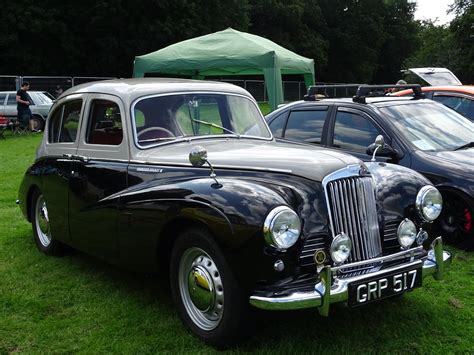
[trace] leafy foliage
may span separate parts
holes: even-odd
[[[451,8],[456,17],[449,27],[437,26],[432,23],[419,23],[414,20],[415,2],[407,0],[210,0],[203,1],[191,0],[87,0],[70,2],[57,0],[43,0],[40,4],[33,0],[19,0],[5,3],[0,14],[0,51],[2,55],[0,74],[32,75],[103,76],[131,77],[134,57],[160,49],[177,42],[231,27],[265,37],[297,53],[315,60],[317,81],[334,82],[393,82],[399,79],[399,71],[404,64],[430,66],[441,65],[446,66],[468,81],[473,81],[474,74],[473,31],[474,14],[472,0],[455,0]]]

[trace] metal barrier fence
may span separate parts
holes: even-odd
[[[0,75],[0,91],[9,91],[18,90],[23,82],[26,81],[30,83],[31,90],[38,91],[44,91],[49,93],[55,97],[61,92],[73,86],[88,82],[101,80],[116,79],[112,77],[78,77],[56,76],[24,76]]]
[[[224,79],[220,81],[222,81],[230,83],[241,87],[247,90],[254,97],[256,101],[260,102],[264,102],[268,101],[265,82],[262,80],[240,80]],[[304,82],[294,81],[283,81],[283,89],[284,101],[294,101],[301,100],[307,92],[307,90]]]
[[[26,81],[30,82],[31,90],[38,91],[48,91],[52,96],[56,97],[59,93],[73,86],[88,82],[100,80],[115,79],[112,77],[79,77],[57,76],[26,76],[0,75],[0,91],[5,91],[18,90],[21,86],[22,82]],[[258,102],[264,102],[268,101],[268,97],[264,80],[244,80],[222,79],[221,80],[241,87],[249,91]],[[294,101],[302,99],[307,90],[304,82],[294,81],[283,81],[284,101]],[[58,91],[60,88],[62,91]]]

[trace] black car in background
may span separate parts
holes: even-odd
[[[326,98],[324,94],[318,94],[322,88],[327,92],[340,86],[311,87],[305,100],[291,103],[267,115],[266,119],[275,137],[305,142],[346,152],[366,161],[370,159],[373,152],[373,146],[368,149],[378,135],[382,135],[386,142],[385,147],[377,152],[377,161],[394,163],[411,168],[425,175],[443,193],[444,207],[438,223],[441,233],[452,242],[471,249],[474,245],[474,125],[469,120],[443,105],[431,100],[425,99],[418,85],[399,86],[395,89],[409,88],[414,91],[413,97],[395,97],[385,94],[395,86],[374,86],[364,85],[359,87],[356,95],[352,98]]]

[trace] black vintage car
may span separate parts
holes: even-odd
[[[426,178],[408,169],[384,163],[362,163],[359,159],[341,152],[297,143],[278,142],[274,140],[255,102],[248,92],[231,84],[169,79],[129,79],[85,84],[67,90],[53,106],[35,162],[25,174],[19,193],[19,203],[25,217],[32,223],[34,238],[39,249],[47,254],[58,254],[66,244],[110,262],[137,270],[169,272],[171,291],[181,317],[193,332],[210,344],[221,346],[237,341],[248,327],[250,306],[271,310],[316,307],[322,315],[328,315],[331,303],[346,302],[351,306],[359,306],[420,287],[425,276],[442,277],[445,264],[451,260],[450,254],[443,250],[440,236],[429,235],[431,222],[441,213],[442,197]]]
[[[422,173],[442,193],[444,205],[443,211],[436,225],[445,238],[451,242],[468,249],[474,249],[474,125],[469,120],[443,105],[424,98],[419,85],[360,86],[354,98],[325,98],[335,93],[341,95],[344,89],[352,86],[334,85],[332,86],[317,86],[310,88],[306,100],[291,103],[267,115],[266,119],[275,137],[305,142],[351,154],[364,161],[369,160],[372,155],[374,147],[367,149],[378,135],[382,135],[386,143],[384,149],[378,151],[377,160],[401,165]],[[415,91],[413,97],[395,97],[386,95],[388,89],[410,89]]]

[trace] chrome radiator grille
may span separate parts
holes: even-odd
[[[352,262],[370,259],[381,255],[382,251],[377,215],[373,183],[371,177],[361,177],[357,176],[340,179],[328,182],[326,186],[326,192],[328,201],[330,221],[334,236],[344,232],[351,238],[353,244],[351,254],[347,262]]]

